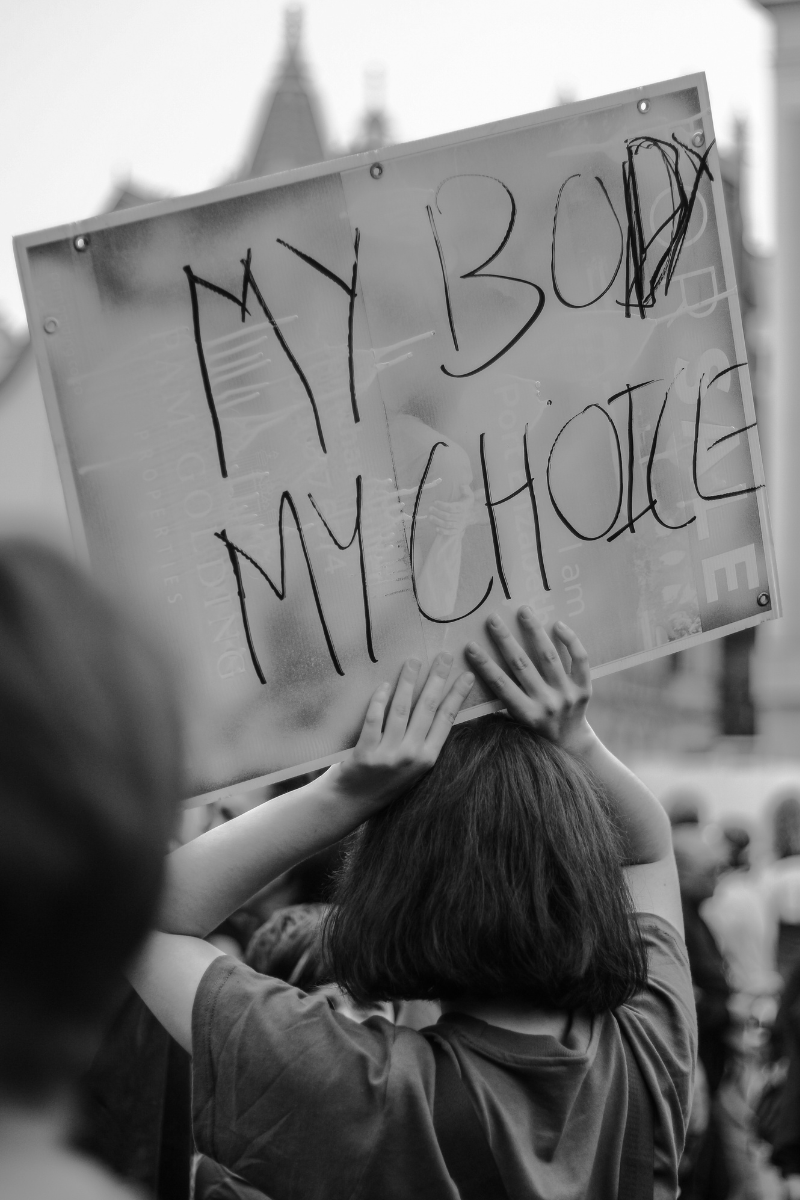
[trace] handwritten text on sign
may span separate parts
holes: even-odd
[[[98,571],[145,601],[179,649],[216,735],[198,737],[196,791],[332,759],[351,743],[367,693],[412,653],[424,658],[478,636],[490,607],[530,602],[545,621],[563,617],[578,630],[596,665],[607,668],[774,613],[774,583],[753,408],[704,82],[697,78],[649,92],[645,114],[630,94],[384,153],[378,166],[353,160],[277,186],[263,183],[89,224],[90,250],[78,253],[69,237],[26,238],[28,303],[59,316],[59,335],[44,347],[76,494],[75,513]]]

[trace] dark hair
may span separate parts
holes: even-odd
[[[331,980],[331,974],[325,963],[322,942],[322,923],[327,909],[326,905],[317,903],[291,905],[278,909],[253,935],[246,949],[245,963],[258,972],[281,979],[307,992]]]
[[[621,842],[602,789],[572,756],[506,717],[495,713],[453,729],[434,768],[403,797],[368,821],[356,835],[344,864],[325,931],[326,948],[336,980],[360,1003],[380,999],[456,999],[462,995],[495,998],[517,997],[549,1009],[607,1011],[629,999],[646,982],[646,960],[622,869]]]
[[[84,1067],[118,983],[119,973],[152,922],[162,876],[163,857],[180,793],[180,742],[176,708],[162,660],[81,573],[53,552],[30,542],[0,542],[0,961],[0,1093],[36,1101]]]

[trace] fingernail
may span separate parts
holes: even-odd
[[[522,619],[527,620],[531,620],[533,617],[533,613],[531,607],[527,605],[523,605],[519,610],[518,614]]]
[[[464,675],[463,680],[464,685],[466,688],[470,688],[474,685],[475,681],[475,676],[469,672]]]
[[[465,648],[467,654],[479,659],[483,657],[483,653],[478,645],[474,642],[468,642]]]
[[[418,671],[421,669],[422,665],[421,661],[416,658],[411,658],[407,661],[407,665],[413,670]]]
[[[500,623],[500,618],[493,612],[488,618],[488,624],[494,627],[498,626]]]
[[[554,628],[561,632],[569,632],[569,628],[561,619],[555,622]]]
[[[452,664],[453,660],[453,656],[449,652],[443,651],[439,653],[439,660],[441,665],[445,666],[449,668]]]

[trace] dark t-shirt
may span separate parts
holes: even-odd
[[[516,1033],[455,1013],[422,1032],[395,1026],[377,1016],[361,1025],[334,1012],[323,995],[306,995],[280,981],[259,975],[230,958],[220,957],[209,966],[199,987],[193,1014],[193,1104],[197,1147],[277,1200],[458,1200],[435,1138],[432,1117],[435,1071],[431,1041],[439,1038],[454,1054],[486,1133],[511,1200],[608,1200],[616,1195],[628,1096],[627,1073],[622,1037],[626,1037],[641,1068],[654,1107],[656,1196],[660,1200],[677,1195],[677,1169],[687,1124],[696,1051],[696,1028],[692,987],[684,943],[668,922],[648,914],[639,918],[650,958],[648,988],[615,1012],[575,1020],[561,1042],[553,1036]]]

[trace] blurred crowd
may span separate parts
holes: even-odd
[[[458,707],[444,687],[452,663],[436,661],[413,706],[414,663],[404,665],[384,721],[389,685],[374,694],[355,753],[343,767],[181,810],[181,725],[168,659],[74,567],[33,543],[0,545],[0,1164],[0,1200],[136,1200],[260,1200],[252,1179],[276,1195],[385,1195],[385,1188],[351,1190],[341,1128],[363,1132],[365,1110],[375,1124],[360,1151],[371,1165],[374,1139],[388,1130],[379,1179],[402,1181],[396,1196],[416,1195],[419,1136],[397,1166],[395,1137],[423,1125],[437,1154],[418,1178],[446,1169],[443,1186],[419,1195],[450,1195],[464,1158],[486,1139],[481,1169],[499,1176],[495,1153],[442,1046],[475,1041],[474,1061],[489,1067],[491,1111],[509,1114],[501,1150],[505,1166],[519,1147],[538,1173],[512,1194],[605,1198],[615,1180],[621,1200],[792,1200],[800,1195],[800,794],[776,795],[760,825],[710,821],[701,795],[684,791],[658,800],[600,744],[582,717],[590,694],[588,659],[574,634],[571,678],[544,630],[520,611],[550,655],[537,660],[554,682],[546,687],[530,661],[527,693],[494,663],[510,712],[453,726]],[[327,1086],[316,1129],[320,1163],[337,1162],[343,1187],[332,1193],[317,1166],[309,1186],[294,1185],[309,1146],[307,1116]],[[396,962],[380,961],[388,981],[354,988],[350,964],[361,955],[370,970],[398,932]],[[291,1088],[260,1111],[248,1091],[292,1074]],[[565,750],[556,713],[574,713],[585,740]],[[410,731],[417,719],[441,738],[431,761],[421,737],[413,759]],[[364,807],[356,783],[385,789],[383,816]],[[456,949],[472,973],[445,975],[442,964]],[[512,661],[522,653],[497,615],[491,616]],[[325,792],[325,780],[350,770],[348,790]],[[462,1187],[461,1196],[482,1200],[509,1193]],[[390,741],[400,716],[402,728],[385,761],[373,747]],[[385,1078],[406,1079],[387,1109]],[[409,761],[418,773],[414,789],[399,780]],[[502,1088],[522,1060],[525,1084]],[[559,1174],[548,1172],[562,1142],[568,1146]],[[506,973],[493,992],[485,981],[489,967]],[[336,931],[344,912],[352,918],[349,941]],[[571,709],[553,704],[557,687],[573,698]],[[419,975],[396,983],[406,959]],[[459,704],[475,681],[466,674]],[[540,1135],[555,1112],[547,1145]]]
[[[699,1059],[691,1124],[682,1166],[682,1196],[705,1200],[770,1200],[774,1197],[800,1197],[800,796],[788,792],[774,798],[759,826],[708,822],[702,797],[683,790],[664,799],[670,817],[698,1019]]]

